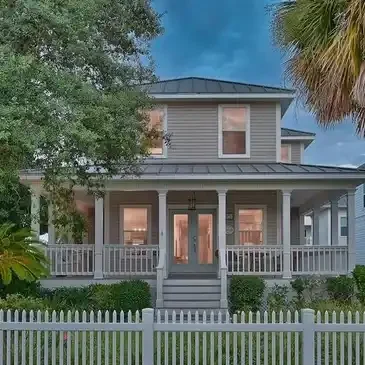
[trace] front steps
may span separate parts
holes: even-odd
[[[170,316],[174,310],[178,316],[182,311],[185,317],[190,310],[193,317],[197,311],[200,316],[205,310],[209,317],[211,312],[217,314],[221,309],[223,313],[227,310],[221,308],[220,295],[220,280],[212,278],[208,279],[182,279],[184,278],[174,279],[170,278],[164,280],[163,291],[163,298],[164,300],[162,308],[156,308],[161,310],[161,314],[167,311]]]

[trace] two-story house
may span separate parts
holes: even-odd
[[[227,308],[227,283],[232,275],[258,275],[270,278],[288,279],[297,275],[318,274],[322,275],[345,274],[351,271],[355,263],[355,188],[365,180],[365,170],[302,164],[303,152],[315,138],[315,134],[283,128],[281,124],[282,118],[295,97],[294,90],[192,77],[157,82],[144,86],[156,102],[156,108],[151,113],[150,120],[154,126],[171,134],[171,146],[166,146],[162,140],[154,146],[151,157],[142,166],[143,171],[140,177],[115,177],[106,183],[104,198],[94,199],[81,188],[74,192],[77,205],[89,220],[89,231],[84,244],[57,244],[55,228],[50,221],[47,254],[51,263],[52,278],[44,282],[45,285],[81,285],[97,280],[144,278],[152,284],[156,293],[156,306],[164,308]],[[338,244],[339,219],[332,219],[330,227],[333,238],[331,244],[320,241],[318,213],[313,223],[313,246],[305,246],[304,214],[328,202],[331,206],[331,217],[338,217],[338,198],[347,194],[348,205],[348,241],[344,246]],[[33,214],[37,213],[42,187],[41,174],[28,173],[21,178],[33,188]],[[38,223],[34,221],[32,229],[39,230]]]

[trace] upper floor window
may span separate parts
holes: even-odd
[[[150,234],[151,230],[150,217],[150,212],[148,207],[121,207],[120,215],[121,235],[121,242],[125,245],[145,245],[150,243]]]
[[[347,220],[347,216],[345,216],[340,217],[340,236],[345,237],[348,235],[348,229]]]
[[[282,144],[281,147],[281,162],[286,163],[290,163],[291,161],[291,148],[290,144]]]
[[[161,157],[165,157],[165,146],[163,138],[164,133],[164,129],[166,129],[166,108],[162,107],[154,109],[149,112],[149,121],[150,127],[155,129],[158,133],[152,141],[152,145],[150,149],[151,156]]]
[[[236,158],[245,157],[249,157],[250,149],[250,142],[249,138],[250,130],[250,111],[249,106],[237,105],[221,105],[219,108],[219,133],[218,140],[219,144],[218,149],[219,153],[219,157]]]
[[[243,245],[262,245],[264,242],[264,208],[253,208],[238,208],[238,238],[238,244]]]

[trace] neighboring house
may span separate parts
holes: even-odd
[[[321,206],[319,211],[319,235],[321,243],[326,244],[330,246],[332,244],[331,231],[331,204],[326,204]],[[347,219],[347,197],[346,196],[339,198],[338,205],[338,245],[343,246],[347,245],[348,228]],[[317,213],[317,209],[308,213],[305,217],[305,245],[312,245],[313,243],[312,235],[313,229],[313,215]]]
[[[357,261],[356,259],[357,264],[365,265],[365,184],[361,184],[357,189],[355,197],[356,201],[355,213],[356,225],[356,249],[357,257],[356,255]],[[358,168],[365,170],[365,164],[364,164]]]
[[[306,165],[302,163],[304,150],[315,140],[315,134],[282,128],[282,118],[295,96],[294,90],[200,78],[183,78],[143,85],[156,101],[156,109],[151,112],[151,124],[171,134],[171,146],[167,147],[162,140],[153,147],[151,157],[145,161],[140,178],[116,176],[105,184],[105,198],[92,198],[82,187],[75,191],[76,204],[89,222],[89,229],[84,244],[56,244],[55,229],[51,222],[49,226],[49,244],[46,249],[51,263],[52,278],[43,282],[47,286],[72,285],[84,285],[95,280],[108,282],[112,279],[144,278],[150,281],[156,294],[156,306],[170,309],[227,308],[227,280],[233,275],[256,275],[289,280],[292,276],[313,274],[326,275],[345,274],[352,270],[356,260],[355,247],[355,188],[365,181],[365,171],[339,167]],[[311,210],[317,210],[331,201],[331,222],[332,244],[321,238],[318,221],[319,215],[315,215],[312,246],[306,246],[304,216]],[[348,194],[348,245],[338,245],[338,198]],[[20,178],[33,189],[32,212],[35,217],[39,208],[39,196],[43,193],[41,173],[26,172]],[[39,232],[39,224],[33,221],[33,229]]]

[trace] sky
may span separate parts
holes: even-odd
[[[205,77],[273,86],[291,87],[284,78],[284,57],[275,47],[272,40],[270,28],[270,15],[267,8],[274,0],[152,0],[154,8],[164,14],[162,19],[165,30],[163,35],[154,41],[152,49],[156,67],[156,72],[160,79],[192,76]],[[305,151],[304,163],[356,167],[365,162],[365,140],[356,136],[354,124],[348,121],[328,130],[318,126],[313,116],[307,112],[300,102],[294,102],[283,118],[283,126],[317,133],[316,140]]]

